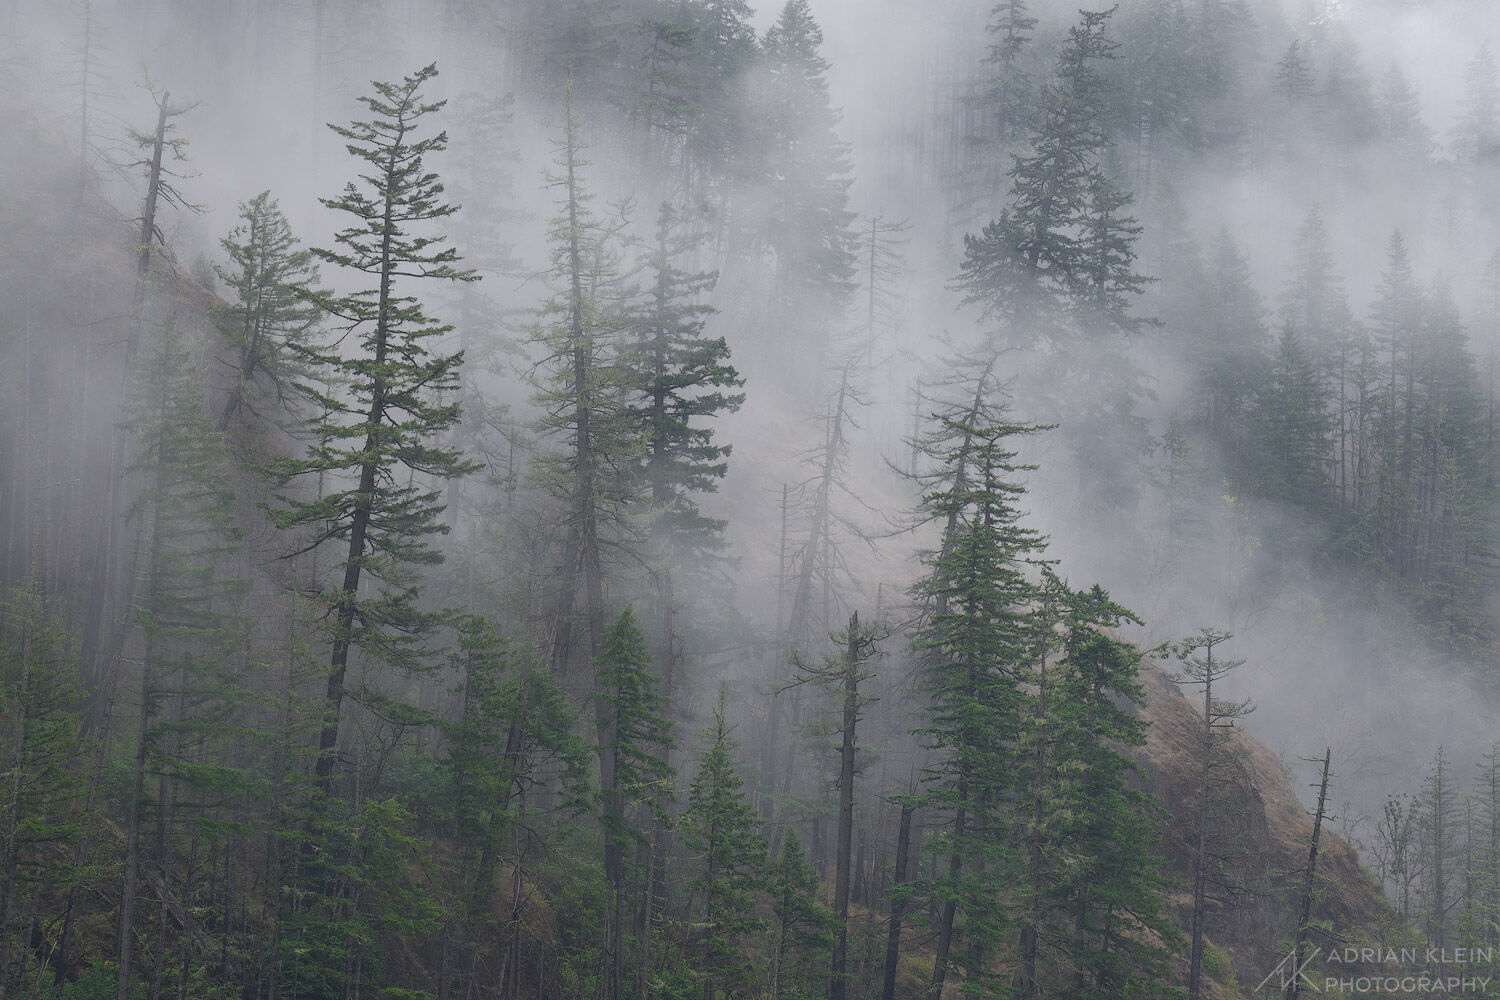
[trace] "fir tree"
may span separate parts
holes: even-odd
[[[1025,344],[1039,337],[1064,338],[1075,310],[1095,313],[1109,324],[1124,319],[1120,306],[1139,290],[1142,280],[1130,268],[1137,229],[1134,220],[1120,213],[1131,199],[1107,179],[1101,161],[1113,144],[1108,133],[1108,88],[1097,64],[1113,58],[1117,44],[1105,35],[1110,12],[1084,12],[1081,23],[1073,27],[1057,59],[1055,80],[1044,90],[1028,153],[1013,158],[1009,206],[977,236],[967,235],[959,279],[967,300],[980,305],[986,316],[1001,323],[1005,339]]]
[[[375,95],[360,98],[373,118],[346,126],[330,126],[367,173],[324,205],[354,220],[336,236],[338,248],[313,250],[322,262],[365,277],[371,284],[344,296],[321,295],[317,302],[355,336],[361,354],[346,357],[324,348],[313,353],[326,379],[341,386],[306,390],[325,415],[310,428],[313,441],[305,456],[275,463],[280,483],[332,475],[336,487],[315,500],[284,492],[271,513],[281,528],[309,527],[313,535],[298,551],[309,551],[331,542],[345,544],[341,581],[329,594],[331,632],[325,720],[319,738],[318,776],[329,788],[336,768],[340,715],[351,648],[373,659],[411,667],[411,647],[438,619],[418,606],[415,567],[442,561],[427,541],[443,531],[440,483],[472,469],[458,453],[436,442],[459,418],[458,404],[439,400],[459,387],[460,354],[438,353],[434,344],[450,329],[428,318],[418,298],[397,287],[415,280],[473,280],[473,273],[458,269],[458,253],[432,230],[458,209],[442,200],[443,183],[424,166],[424,157],[446,148],[446,133],[414,137],[444,102],[425,103],[420,90],[438,71],[432,64],[396,83],[375,82]],[[366,572],[378,582],[376,594],[360,593]]]
[[[1458,159],[1463,162],[1482,163],[1493,159],[1500,147],[1500,74],[1488,44],[1482,44],[1465,69],[1460,118],[1453,135],[1453,149]]]
[[[85,788],[85,776],[78,764],[87,750],[79,707],[87,694],[77,680],[79,652],[56,602],[45,599],[34,582],[0,595],[0,745],[4,746],[4,766],[0,770],[0,990],[40,977],[41,969],[32,969],[32,935],[38,902],[45,893],[68,889],[81,882],[83,872],[69,849],[78,839],[88,817],[78,807]]]
[[[1329,485],[1328,464],[1330,423],[1325,393],[1312,361],[1299,338],[1289,325],[1283,329],[1266,381],[1255,390],[1247,420],[1251,464],[1246,473],[1246,483],[1262,496],[1294,506],[1315,510],[1326,506]]]
[[[601,809],[604,844],[604,871],[609,896],[605,943],[605,997],[619,997],[625,968],[626,885],[625,848],[647,839],[636,823],[635,813],[643,809],[651,811],[655,822],[665,822],[672,772],[666,758],[672,743],[670,722],[663,715],[664,704],[650,669],[650,655],[631,608],[624,610],[606,631],[595,680],[598,691],[597,714]]]
[[[703,328],[715,310],[703,300],[717,281],[716,273],[689,271],[683,266],[701,244],[703,235],[688,228],[679,211],[664,203],[659,209],[654,243],[646,262],[646,300],[637,314],[635,339],[626,347],[623,376],[635,398],[626,413],[644,428],[645,453],[638,460],[643,490],[652,503],[653,531],[668,567],[688,564],[722,547],[723,522],[702,515],[695,496],[713,492],[726,473],[730,446],[715,443],[710,420],[738,409],[745,395],[736,391],[744,382],[729,362],[729,350],[723,338],[707,338]]]
[[[1244,431],[1245,409],[1253,387],[1264,370],[1267,341],[1264,304],[1253,284],[1248,262],[1227,229],[1222,229],[1211,246],[1205,282],[1205,311],[1186,348],[1198,374],[1196,390],[1202,421],[1221,442],[1239,440]]]
[[[135,390],[130,428],[139,448],[135,468],[144,478],[143,488],[127,512],[143,525],[144,590],[136,609],[142,654],[119,918],[117,998],[127,1000],[134,973],[137,895],[141,878],[166,880],[153,866],[167,866],[166,813],[174,796],[230,795],[242,776],[222,759],[201,756],[205,747],[232,735],[229,725],[242,701],[231,664],[245,642],[245,625],[229,608],[244,589],[243,582],[223,572],[238,543],[236,497],[229,481],[221,439],[204,416],[191,350],[170,323],[156,339]],[[145,842],[147,819],[155,821],[151,848]],[[154,778],[155,791],[148,791],[148,778]]]
[[[852,181],[848,146],[836,134],[841,115],[831,105],[826,77],[828,64],[821,54],[823,37],[806,0],[788,0],[764,38],[762,63],[766,77],[764,99],[766,122],[764,175],[771,191],[765,240],[773,255],[779,312],[776,336],[799,335],[814,358],[829,345],[827,326],[854,287],[856,237],[852,229],[855,214],[848,209],[848,189]]]
[[[822,995],[821,987],[826,966],[825,955],[831,943],[829,931],[833,915],[817,901],[818,878],[808,865],[796,833],[789,829],[783,837],[780,850],[767,863],[767,886],[773,913],[769,989],[770,1000],[814,1000]]]
[[[1025,137],[1031,123],[1035,85],[1023,63],[1022,55],[1030,45],[1037,21],[1025,0],[1000,0],[992,8],[986,29],[991,39],[986,61],[992,75],[984,97],[984,106],[993,117],[996,135],[1004,143]]]
[[[1058,814],[1052,847],[1066,856],[1046,901],[1058,924],[1058,949],[1071,969],[1072,995],[1082,998],[1170,997],[1181,993],[1169,984],[1168,950],[1181,936],[1162,903],[1170,886],[1156,843],[1162,805],[1136,785],[1139,767],[1127,754],[1144,745],[1146,725],[1137,714],[1145,699],[1138,678],[1141,652],[1110,634],[1134,618],[1097,586],[1086,592],[1069,592],[1061,625],[1062,656],[1056,671],[1052,745],[1060,764],[1056,794],[1048,804]]]
[[[1406,78],[1398,63],[1393,62],[1380,81],[1377,97],[1378,126],[1381,137],[1398,156],[1409,163],[1424,164],[1431,158],[1435,145],[1433,134],[1423,120],[1421,107],[1417,92]]]
[[[1303,51],[1301,39],[1292,39],[1277,64],[1275,88],[1293,105],[1308,99],[1313,94],[1314,84],[1312,67]]]
[[[641,428],[627,417],[623,367],[618,362],[629,321],[624,306],[631,290],[622,287],[619,236],[624,220],[601,221],[594,214],[582,173],[587,166],[582,130],[569,92],[565,103],[562,133],[555,146],[554,165],[561,172],[548,174],[549,185],[558,191],[558,214],[552,219],[550,235],[554,295],[542,308],[535,339],[545,354],[536,370],[541,434],[559,442],[560,450],[539,460],[542,483],[562,504],[561,566],[554,612],[553,664],[568,691],[586,691],[587,677],[602,646],[605,627],[605,547],[622,535],[621,510],[638,486],[627,473],[641,449]]]
[[[311,301],[316,274],[310,251],[301,249],[278,205],[265,191],[248,202],[240,204],[240,224],[219,242],[229,259],[229,267],[215,266],[215,272],[234,294],[234,303],[220,314],[219,321],[234,354],[228,361],[234,380],[217,421],[217,429],[223,431],[243,411],[260,418],[257,406],[266,399],[288,413],[294,409],[298,386],[306,384],[310,374],[305,354],[309,335],[322,314]]]
[[[706,745],[698,757],[697,771],[689,790],[688,807],[682,819],[682,838],[693,870],[686,883],[694,912],[703,924],[702,944],[698,946],[697,965],[701,978],[704,1000],[710,1000],[720,988],[743,993],[754,977],[741,948],[745,936],[761,924],[753,914],[756,896],[763,887],[767,845],[754,809],[743,797],[743,779],[737,774],[736,745],[725,717],[725,693],[721,691],[713,722],[705,732]]]
[[[973,989],[987,980],[980,957],[1009,931],[1009,914],[992,903],[1006,870],[1014,864],[1012,830],[1005,817],[1005,801],[1014,789],[1014,745],[1021,718],[1021,667],[1028,639],[1027,610],[1035,592],[1026,570],[1041,558],[1042,538],[1020,525],[1018,503],[1024,491],[1014,478],[1027,468],[1017,461],[1009,440],[1039,429],[1007,422],[996,400],[992,358],[965,382],[965,399],[935,414],[933,428],[920,447],[936,466],[921,478],[923,518],[942,524],[941,543],[915,593],[930,609],[913,642],[921,657],[930,700],[929,721],[914,733],[938,754],[919,804],[946,816],[945,831],[932,847],[944,861],[928,888],[939,909],[934,970],[928,997],[938,998],[954,961],[954,939],[960,911],[969,941],[967,981]]]

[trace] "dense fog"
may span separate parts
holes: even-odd
[[[1500,377],[1500,11],[1477,0],[1127,0],[1100,12],[1053,0],[8,0],[0,11],[0,582],[16,782],[0,890],[0,989],[101,982],[124,998],[181,995],[875,995],[887,926],[895,970],[903,907],[909,932],[899,988],[941,993],[947,968],[977,991],[988,974],[1022,997],[1114,975],[1067,957],[1038,973],[1042,872],[1077,832],[1043,777],[1100,766],[1098,803],[1171,786],[1146,742],[1136,682],[1151,661],[1170,675],[1222,635],[1222,727],[1263,742],[1305,806],[1359,851],[1403,931],[1438,943],[1492,925],[1499,878],[1496,377]],[[1182,982],[1197,1000],[1206,926],[1243,978],[1263,955],[1307,934],[1238,915],[1168,834],[1121,944],[1079,915],[1075,944],[1131,956],[1129,982]],[[693,840],[717,749],[769,846],[776,889],[719,884],[713,849]],[[73,768],[30,743],[39,638],[57,700],[45,703]],[[1050,692],[1092,651],[1116,664],[1077,718]],[[839,923],[792,939],[790,901],[823,896]],[[1123,799],[1111,844],[1157,807],[1181,818],[1190,802]],[[957,662],[1007,679],[1010,702],[941,672]],[[937,845],[904,877],[898,823]],[[990,642],[976,654],[961,615],[989,606]],[[382,876],[391,856],[452,866],[418,876]],[[982,701],[995,714],[983,752],[967,712]],[[869,933],[849,942],[851,877]],[[1333,778],[1325,811],[1316,785],[1326,749]],[[319,869],[349,837],[349,870]],[[599,856],[574,879],[559,857]]]

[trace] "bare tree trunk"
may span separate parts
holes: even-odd
[[[894,1000],[905,902],[901,895],[893,893],[891,900],[881,1000]],[[902,806],[898,831],[892,889],[896,889],[906,881],[911,843],[911,836],[914,808],[909,799]]]
[[[956,911],[956,900],[951,896],[943,900],[940,911],[938,940],[935,955],[932,980],[929,986],[927,1000],[941,1000],[947,969],[947,962],[951,949]],[[962,856],[955,848],[950,852],[947,878],[950,883],[956,883],[962,871]],[[956,812],[953,827],[953,838],[956,843],[961,841],[966,829],[967,810],[961,804]],[[967,793],[967,779],[961,779],[957,791],[957,800],[964,803]]]
[[[1204,689],[1203,739],[1197,814],[1196,848],[1193,866],[1193,904],[1191,922],[1191,944],[1188,989],[1188,1000],[1200,1000],[1206,889],[1206,863],[1212,745],[1212,645],[1207,650],[1209,669],[1205,676]]]
[[[1316,809],[1294,946],[1292,956],[1293,967],[1288,994],[1291,1000],[1299,1000],[1301,992],[1303,954],[1310,922],[1322,822],[1324,817],[1332,748],[1325,748],[1325,756],[1323,760],[1319,795]]]
[[[839,809],[837,830],[834,911],[837,923],[832,954],[828,992],[828,1000],[845,1000],[847,993],[847,940],[854,797],[855,750],[859,704],[858,685],[861,678],[862,647],[857,612],[850,618],[843,671],[843,722],[840,754]]]

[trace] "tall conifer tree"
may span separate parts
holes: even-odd
[[[313,440],[306,455],[273,466],[282,485],[325,477],[332,488],[314,500],[299,492],[283,492],[272,512],[280,528],[309,528],[311,536],[298,551],[342,544],[341,579],[328,593],[331,630],[325,718],[319,737],[318,776],[329,787],[336,769],[340,717],[351,650],[409,667],[413,642],[435,624],[437,615],[419,606],[416,567],[442,561],[428,539],[447,530],[441,522],[441,483],[472,469],[457,452],[438,443],[459,418],[458,404],[445,401],[459,388],[460,353],[443,353],[438,343],[450,328],[431,319],[406,284],[421,280],[473,280],[436,227],[458,209],[443,200],[443,185],[423,159],[446,148],[446,132],[416,137],[445,103],[423,101],[421,90],[438,72],[432,64],[396,83],[374,82],[374,95],[361,98],[372,118],[346,126],[330,125],[365,172],[325,206],[352,219],[336,236],[336,248],[313,250],[318,259],[368,283],[347,295],[323,295],[317,300],[353,338],[360,353],[344,355],[329,347],[314,352],[330,387],[306,389],[323,414],[309,429]],[[362,590],[366,573],[378,583],[375,595]]]

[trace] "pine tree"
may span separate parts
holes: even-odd
[[[693,870],[686,883],[692,902],[692,910],[704,926],[696,960],[705,1000],[711,1000],[717,990],[744,991],[753,980],[752,970],[741,949],[744,938],[761,924],[753,914],[755,898],[763,887],[767,845],[754,809],[743,797],[743,779],[737,774],[736,745],[725,717],[725,693],[721,690],[712,725],[704,733],[706,744],[698,758],[697,771],[689,790],[688,807],[682,818],[682,838]]]
[[[653,823],[665,823],[673,771],[666,759],[672,744],[671,724],[663,715],[664,705],[651,669],[650,655],[631,608],[625,609],[606,631],[596,674],[601,813],[604,844],[603,867],[609,895],[604,946],[606,999],[620,996],[626,963],[625,920],[626,911],[645,905],[645,900],[637,900],[632,907],[627,905],[625,848],[645,841],[648,835],[637,826],[636,812],[649,811]]]
[[[1417,93],[1402,71],[1398,63],[1393,62],[1381,79],[1377,96],[1378,129],[1381,137],[1402,160],[1415,164],[1426,164],[1430,159],[1435,147],[1433,134],[1422,118],[1422,110]]]
[[[1266,365],[1267,332],[1264,323],[1265,307],[1253,283],[1248,262],[1227,229],[1221,229],[1211,248],[1205,279],[1204,314],[1200,318],[1201,326],[1191,332],[1187,350],[1197,372],[1196,394],[1202,421],[1220,442],[1242,441],[1246,404]]]
[[[45,599],[33,582],[0,595],[0,746],[4,747],[4,766],[0,768],[0,990],[41,977],[41,970],[31,968],[39,898],[45,893],[65,890],[82,882],[82,871],[69,849],[78,840],[88,816],[77,807],[85,789],[85,776],[78,766],[87,749],[80,710],[86,693],[78,682],[78,648],[56,603]]]
[[[766,77],[762,107],[766,120],[764,176],[771,191],[765,241],[773,255],[778,309],[776,337],[796,336],[800,349],[816,359],[828,346],[830,324],[854,286],[856,240],[852,227],[855,216],[848,208],[848,189],[852,181],[848,146],[836,134],[841,115],[831,104],[826,76],[829,66],[821,54],[823,37],[806,0],[788,0],[764,38],[762,64]]]
[[[995,399],[994,358],[989,358],[961,383],[966,398],[934,414],[934,426],[920,446],[936,467],[921,477],[923,518],[943,525],[940,544],[915,592],[930,609],[915,638],[930,699],[928,723],[914,733],[937,754],[919,801],[922,807],[946,816],[945,831],[930,849],[946,860],[928,887],[939,909],[933,978],[927,994],[931,1000],[940,996],[952,964],[958,913],[968,939],[966,981],[972,990],[987,982],[982,954],[995,947],[1009,928],[1009,914],[992,904],[1006,871],[1014,862],[1013,830],[1005,818],[1005,801],[1014,790],[1014,744],[1021,721],[1021,667],[1028,639],[1027,609],[1035,592],[1026,570],[1041,558],[1042,538],[1020,525],[1018,503],[1024,491],[1014,478],[1027,468],[1017,461],[1009,440],[1040,429],[1008,422]]]
[[[229,258],[229,267],[215,266],[215,272],[234,294],[234,302],[217,317],[233,354],[228,361],[234,380],[215,426],[223,432],[242,411],[264,419],[256,407],[267,400],[287,413],[294,412],[298,386],[306,384],[310,374],[305,354],[310,333],[322,314],[311,301],[316,274],[311,252],[300,248],[286,219],[268,192],[263,192],[240,206],[240,223],[219,243]]]
[[[1379,354],[1381,367],[1377,418],[1372,428],[1379,459],[1374,496],[1376,507],[1374,514],[1375,549],[1379,558],[1393,572],[1407,576],[1414,566],[1418,499],[1414,479],[1417,460],[1416,438],[1419,401],[1417,356],[1424,322],[1424,298],[1400,232],[1393,233],[1387,248],[1387,266],[1379,286],[1372,321],[1373,344]]]
[[[693,126],[686,145],[688,192],[696,198],[716,197],[724,208],[728,193],[720,189],[743,178],[746,168],[741,161],[752,119],[744,93],[745,82],[759,56],[758,38],[751,23],[753,12],[748,0],[689,0],[695,28],[694,53],[685,74],[698,85]],[[730,226],[739,220],[725,219]]]
[[[1427,874],[1427,908],[1422,921],[1427,942],[1437,948],[1445,948],[1460,893],[1457,867],[1461,838],[1460,833],[1462,821],[1457,790],[1444,750],[1440,745],[1420,795],[1422,847],[1425,855],[1424,864]]]
[[[1116,306],[1138,291],[1142,280],[1130,269],[1136,232],[1134,220],[1119,213],[1131,200],[1106,177],[1101,161],[1113,144],[1108,133],[1108,88],[1097,64],[1113,58],[1117,44],[1105,35],[1110,12],[1084,12],[1081,23],[1073,27],[1057,59],[1055,80],[1045,88],[1027,154],[1015,157],[1010,173],[1011,193],[1008,207],[977,236],[967,234],[959,281],[968,301],[980,305],[987,317],[1000,322],[1005,339],[1023,345],[1039,338],[1067,338],[1070,320],[1078,310],[1113,324],[1124,316]]]
[[[351,648],[379,661],[411,667],[413,642],[433,627],[438,617],[419,607],[415,567],[441,562],[441,554],[428,547],[429,537],[443,532],[440,483],[472,470],[458,453],[436,442],[459,418],[458,404],[439,400],[458,389],[461,355],[439,353],[433,345],[450,329],[428,318],[418,298],[397,289],[409,280],[473,280],[474,274],[457,268],[458,254],[432,229],[458,209],[442,201],[443,183],[424,166],[424,157],[446,148],[446,132],[418,139],[414,135],[445,102],[424,103],[420,89],[438,73],[432,64],[396,83],[375,82],[375,95],[360,98],[373,118],[346,126],[330,126],[368,173],[323,204],[354,219],[336,238],[337,248],[312,251],[324,263],[368,278],[371,285],[342,296],[322,295],[317,302],[356,338],[361,354],[345,357],[323,347],[313,355],[333,387],[306,390],[325,415],[311,426],[312,444],[305,456],[276,462],[274,469],[283,487],[295,480],[334,475],[335,488],[314,500],[283,492],[271,513],[279,528],[311,528],[312,536],[298,551],[310,551],[331,542],[346,544],[340,583],[329,594],[331,632],[325,720],[320,735],[316,774],[330,789],[337,762],[341,710]],[[360,592],[366,572],[378,583],[375,595]]]
[[[772,911],[770,975],[768,994],[771,1000],[815,1000],[821,996],[826,954],[832,941],[829,928],[833,921],[832,914],[817,901],[818,878],[808,865],[796,833],[789,829],[783,836],[781,848],[767,863],[767,885]]]
[[[1162,805],[1136,785],[1139,767],[1127,754],[1144,745],[1146,726],[1137,713],[1144,700],[1138,677],[1141,652],[1110,634],[1134,618],[1097,586],[1086,592],[1068,592],[1061,628],[1062,656],[1056,669],[1052,741],[1059,767],[1056,792],[1047,805],[1057,813],[1052,849],[1064,856],[1046,901],[1058,925],[1058,946],[1072,972],[1071,995],[1082,998],[1170,997],[1181,993],[1169,984],[1168,951],[1181,937],[1163,904],[1170,884],[1155,846]]]
[[[644,486],[654,508],[653,532],[670,549],[669,562],[678,563],[720,547],[723,523],[702,515],[693,495],[713,492],[728,469],[729,446],[714,444],[709,420],[737,410],[746,397],[735,390],[745,383],[729,362],[729,348],[722,337],[706,338],[703,327],[716,310],[703,300],[719,279],[716,273],[683,269],[703,241],[703,234],[690,228],[678,210],[663,202],[657,214],[656,236],[646,262],[646,300],[636,316],[636,339],[626,348],[626,379],[637,399],[628,412],[645,427],[646,451],[639,461]]]
[[[992,8],[986,29],[991,39],[986,61],[992,75],[984,96],[984,106],[993,119],[996,136],[1002,143],[1018,140],[1028,133],[1031,122],[1036,85],[1023,64],[1022,55],[1032,42],[1032,34],[1038,23],[1025,0],[999,0]]]
[[[1290,324],[1312,359],[1323,383],[1334,393],[1329,405],[1334,416],[1333,474],[1339,489],[1340,506],[1346,509],[1358,503],[1370,471],[1367,440],[1375,403],[1369,365],[1371,345],[1353,320],[1335,264],[1329,231],[1318,207],[1313,207],[1296,233],[1289,276],[1280,302],[1280,318]]]
[[[1189,1000],[1201,997],[1204,948],[1209,908],[1215,889],[1232,894],[1236,888],[1232,869],[1239,858],[1236,840],[1244,834],[1234,828],[1234,818],[1228,814],[1224,800],[1234,794],[1226,774],[1235,761],[1226,745],[1230,725],[1254,709],[1249,700],[1235,701],[1214,695],[1214,686],[1244,662],[1215,658],[1215,649],[1233,636],[1206,628],[1176,647],[1176,655],[1186,663],[1183,672],[1175,679],[1181,684],[1203,687],[1202,726],[1195,751],[1199,766],[1193,827],[1191,944],[1187,993]]]
[[[1263,497],[1312,511],[1326,507],[1330,482],[1328,471],[1330,419],[1327,412],[1326,393],[1303,343],[1289,325],[1284,328],[1265,381],[1256,388],[1247,418],[1250,464],[1245,473],[1245,483]]]
[[[636,128],[641,129],[648,144],[668,155],[680,155],[685,138],[700,110],[697,101],[698,82],[689,76],[690,64],[699,29],[692,8],[686,4],[676,4],[637,22],[635,32],[645,47],[639,61],[638,78],[629,115]]]
[[[1414,489],[1416,501],[1413,576],[1422,619],[1430,640],[1454,653],[1484,648],[1493,630],[1483,607],[1485,583],[1496,536],[1484,512],[1490,508],[1495,487],[1489,472],[1491,447],[1486,404],[1480,393],[1475,363],[1467,345],[1467,337],[1446,283],[1436,282],[1424,296],[1427,306],[1414,362],[1418,395],[1414,420]]]
[[[521,714],[516,690],[519,667],[499,632],[489,622],[477,616],[459,620],[459,645],[451,662],[458,679],[455,693],[459,700],[457,717],[443,726],[445,748],[438,767],[445,781],[442,827],[446,827],[458,853],[449,882],[453,894],[446,907],[444,970],[448,981],[458,983],[475,967],[475,955],[499,929],[490,909],[490,896],[502,870],[503,853],[516,821],[509,808],[521,766],[519,733],[512,733],[513,721]],[[453,972],[448,972],[446,944],[451,940],[458,953]]]
[[[570,92],[565,101],[562,133],[555,146],[553,163],[560,173],[548,175],[549,185],[558,191],[558,212],[549,229],[554,295],[543,307],[535,337],[544,355],[537,369],[540,433],[559,442],[559,450],[539,460],[542,483],[562,505],[561,565],[554,613],[553,662],[566,690],[576,694],[586,690],[588,675],[602,646],[605,627],[605,546],[622,534],[621,510],[638,486],[626,473],[641,451],[641,429],[626,416],[625,368],[618,363],[629,321],[624,307],[631,291],[621,285],[619,236],[624,220],[602,221],[595,216],[583,178],[585,144]]]
[[[1460,119],[1454,131],[1452,143],[1455,155],[1461,162],[1482,163],[1492,160],[1500,148],[1500,74],[1488,44],[1482,44],[1465,69]]]
[[[142,524],[144,592],[136,609],[142,652],[117,941],[117,998],[127,1000],[134,975],[137,894],[142,877],[158,884],[157,895],[169,894],[166,813],[179,795],[191,802],[193,794],[231,794],[242,778],[237,769],[203,751],[219,740],[234,739],[229,724],[240,707],[239,686],[231,671],[235,653],[245,645],[245,625],[230,609],[245,584],[224,572],[240,534],[221,440],[204,416],[191,350],[170,323],[157,336],[135,391],[129,427],[138,443],[135,470],[143,476],[143,488],[127,512]],[[150,848],[145,842],[148,818],[154,826]]]
[[[1290,104],[1295,105],[1309,98],[1313,94],[1314,84],[1312,66],[1303,51],[1301,39],[1292,39],[1277,64],[1276,77],[1276,88]]]

